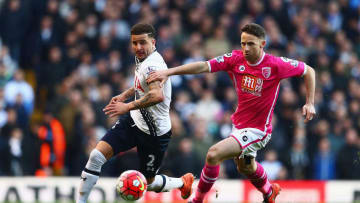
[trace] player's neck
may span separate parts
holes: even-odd
[[[259,65],[262,61],[265,55],[265,53],[263,50],[260,55],[257,59],[254,60],[254,62],[247,61],[247,62],[249,65],[254,66]]]

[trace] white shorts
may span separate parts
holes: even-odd
[[[242,151],[238,157],[243,158],[245,155],[250,156],[255,158],[257,154],[257,151],[265,147],[266,145],[269,141],[271,137],[271,134],[266,134],[266,133],[255,128],[249,128],[237,129],[234,126],[230,135],[232,137],[237,141],[240,146],[242,150]]]

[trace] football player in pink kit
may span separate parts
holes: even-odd
[[[200,179],[195,196],[192,202],[197,203],[203,202],[204,196],[211,188],[218,177],[220,165],[224,160],[234,158],[236,164],[239,172],[247,176],[251,182],[264,195],[264,202],[270,203],[274,203],[276,197],[279,193],[281,189],[277,183],[271,184],[268,179],[266,173],[261,165],[255,161],[256,152],[265,146],[271,138],[272,128],[271,122],[273,112],[279,92],[280,81],[285,78],[303,76],[306,87],[306,104],[302,107],[302,112],[305,117],[305,122],[311,120],[315,114],[314,102],[315,84],[315,71],[309,66],[302,62],[282,57],[278,57],[265,53],[263,49],[266,43],[265,38],[265,30],[259,25],[251,23],[246,25],[242,28],[241,41],[242,50],[235,50],[231,53],[223,55],[205,62],[196,62],[165,70],[155,72],[148,78],[148,82],[156,80],[166,81],[167,77],[172,75],[193,74],[211,72],[226,71],[232,80],[238,96],[238,105],[236,111],[232,116],[233,128],[229,137],[213,145],[208,151],[205,165],[202,171]]]

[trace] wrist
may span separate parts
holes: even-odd
[[[123,100],[125,98],[124,94],[121,94],[117,96],[117,98]]]
[[[134,106],[133,102],[129,102],[131,103],[127,103],[126,106],[128,110],[129,111],[130,111],[134,109]]]
[[[174,68],[170,69],[167,69],[165,72],[164,70],[165,76],[169,77],[169,76],[173,75],[174,69]]]

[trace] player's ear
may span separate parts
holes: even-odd
[[[261,42],[261,48],[264,48],[266,44],[266,40],[262,39],[261,38],[260,44]]]

